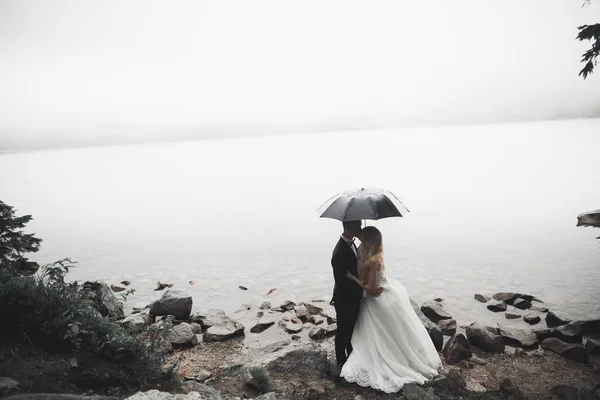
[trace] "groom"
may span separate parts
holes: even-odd
[[[358,249],[354,243],[354,238],[360,235],[361,228],[361,221],[343,221],[343,232],[333,251],[331,263],[332,264],[335,284],[331,303],[336,310],[337,330],[335,338],[335,347],[337,364],[341,368],[352,351],[351,340],[353,329],[358,316],[363,290],[357,283],[347,278],[345,273],[349,272],[358,278]],[[377,296],[381,293],[382,289],[378,288],[372,294]]]

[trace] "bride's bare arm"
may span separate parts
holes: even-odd
[[[346,271],[346,277],[354,282],[367,292],[372,295],[378,296],[383,290],[382,288],[377,286],[378,282],[377,281],[377,270],[376,268],[375,273],[376,275],[374,280],[375,284],[374,288],[371,287],[371,285],[366,284],[348,271]],[[371,282],[371,276],[368,278],[370,278],[369,282]]]

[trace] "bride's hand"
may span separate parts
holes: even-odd
[[[345,275],[348,279],[356,281],[358,281],[358,278],[353,275],[353,274],[348,271],[346,271],[346,275]]]

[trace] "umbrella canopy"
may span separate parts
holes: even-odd
[[[331,198],[318,209],[319,217],[324,218],[330,218],[342,221],[367,220],[375,220],[392,217],[404,217],[409,211],[403,203],[392,192],[382,189],[368,189],[362,188],[339,193]]]
[[[598,210],[592,211],[584,213],[578,215],[577,220],[578,218],[577,226],[583,226],[600,227],[600,209]]]

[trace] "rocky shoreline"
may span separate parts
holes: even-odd
[[[137,393],[132,399],[167,399],[171,398],[212,399],[377,399],[540,398],[572,399],[583,398],[600,398],[600,320],[572,321],[545,308],[542,301],[534,296],[518,293],[474,294],[474,308],[479,303],[498,316],[497,326],[486,326],[478,324],[460,325],[444,308],[442,299],[434,299],[421,305],[411,302],[441,356],[444,366],[439,377],[423,386],[407,385],[401,393],[388,395],[339,381],[334,365],[333,340],[337,327],[333,308],[322,301],[291,302],[286,300],[280,304],[243,305],[231,315],[216,309],[192,313],[193,298],[183,291],[163,286],[166,290],[160,299],[144,307],[134,308],[130,315],[124,316],[122,303],[112,292],[122,291],[122,287],[96,282],[88,282],[83,285],[94,293],[104,314],[119,318],[124,326],[133,331],[152,325],[160,326],[171,320],[174,326],[158,348],[168,356],[168,368],[177,369],[183,382],[182,393],[177,395],[154,391]],[[525,377],[534,371],[554,377],[548,384],[532,385],[534,380],[545,381],[540,377]],[[521,319],[532,327],[528,329],[513,326],[513,321]],[[544,365],[554,367],[544,373]],[[496,375],[501,370],[506,376]]]

